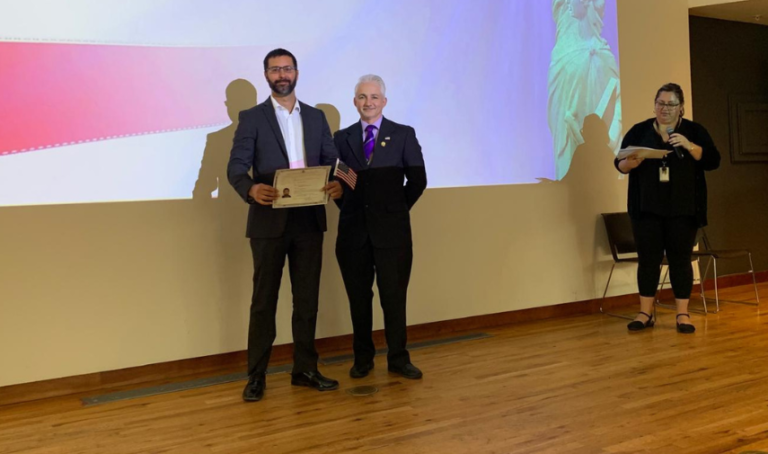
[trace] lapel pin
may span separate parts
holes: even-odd
[[[384,147],[386,146],[386,142],[382,141],[384,142],[381,142],[381,146]]]
[[[385,137],[385,140],[390,140],[390,137]]]

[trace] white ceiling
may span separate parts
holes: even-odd
[[[689,10],[689,14],[693,16],[704,17],[748,23],[763,25],[768,25],[768,0],[744,0],[742,1],[732,1],[727,3],[705,6],[693,7]],[[697,0],[689,0],[689,5],[705,3],[707,1]]]

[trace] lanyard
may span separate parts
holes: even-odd
[[[663,139],[662,133],[660,129],[660,125],[659,125],[657,120],[654,120],[654,128],[658,135]],[[661,159],[662,167],[666,169],[667,163],[667,155],[666,155]],[[674,133],[678,130],[682,122],[682,118],[680,117],[679,117],[674,131],[672,132]]]

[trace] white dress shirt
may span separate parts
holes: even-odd
[[[290,112],[276,101],[274,97],[270,96],[273,104],[281,132],[286,145],[286,149],[289,159],[290,168],[302,168],[306,167],[305,160],[305,154],[303,138],[303,125],[300,112],[300,102],[296,100],[293,110]]]

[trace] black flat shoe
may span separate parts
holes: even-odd
[[[653,316],[641,311],[639,314],[644,315],[649,318],[646,322],[642,322],[637,320],[631,322],[627,325],[628,331],[640,331],[654,326],[655,322]]]
[[[694,333],[696,329],[694,325],[687,323],[681,323],[677,322],[676,324],[677,330],[679,333],[688,334]],[[677,314],[676,319],[680,317],[681,316],[686,316],[690,317],[689,314],[685,313],[680,313],[682,314]]]
[[[393,366],[388,366],[388,371],[402,376],[408,379],[421,379],[423,375],[421,370],[412,364],[409,363],[399,367]]]
[[[350,377],[355,379],[364,377],[368,375],[370,371],[374,368],[374,361],[369,362],[364,364],[359,364],[355,363],[349,372]]]
[[[264,392],[266,385],[265,375],[255,375],[250,377],[243,391],[242,397],[245,402],[252,402],[259,401],[263,398]]]
[[[295,386],[304,386],[316,389],[320,391],[329,391],[338,389],[339,385],[338,381],[325,377],[317,371],[316,371],[302,373],[292,374],[291,384]]]

